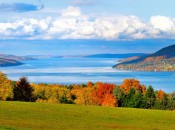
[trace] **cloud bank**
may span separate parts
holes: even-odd
[[[149,21],[144,21],[139,18],[135,16],[124,16],[120,15],[106,16],[98,16],[92,19],[92,18],[82,14],[80,8],[72,6],[62,10],[60,15],[56,18],[48,17],[44,19],[35,19],[31,18],[27,19],[22,19],[11,22],[0,23],[0,35],[1,39],[92,39],[115,40],[121,40],[144,39],[156,39],[160,38],[173,39],[175,38],[175,19],[170,17],[160,16],[152,16]]]
[[[40,6],[36,5],[27,3],[0,3],[0,12],[21,12],[36,11],[44,8],[44,5],[38,5]]]

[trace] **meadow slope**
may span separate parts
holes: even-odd
[[[151,110],[142,109],[120,108],[111,108],[95,106],[72,105],[56,104],[37,103],[17,102],[0,102],[0,129],[8,129],[12,130],[19,129],[19,130],[24,129],[53,129],[51,130],[58,129],[62,129],[66,130],[73,129],[86,129],[90,130],[105,129],[103,130],[112,129],[119,129],[148,130],[175,130],[175,112],[171,111]]]

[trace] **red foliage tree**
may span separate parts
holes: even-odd
[[[106,94],[109,98],[110,96],[108,95],[111,95],[111,99],[112,99],[112,93],[115,87],[115,85],[113,84],[104,83],[104,84],[99,85],[99,87],[92,93],[93,103],[97,105],[102,105],[103,104],[104,101],[104,103],[105,104],[109,104],[111,103],[106,103],[107,101],[105,101],[105,103],[104,100],[108,100],[107,99],[105,96]],[[111,100],[108,101],[108,102],[110,101]]]

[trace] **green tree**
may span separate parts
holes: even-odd
[[[167,108],[171,110],[174,110],[175,108],[175,91],[170,95],[170,99],[169,97]]]
[[[32,101],[32,96],[33,88],[31,87],[29,82],[27,78],[25,77],[21,77],[15,86],[13,90],[14,94],[14,100],[17,101]]]
[[[117,99],[118,97],[122,90],[121,90],[119,86],[115,87],[113,91],[113,94]]]
[[[136,89],[133,88],[132,87],[126,97],[124,104],[125,107],[132,107],[133,109],[134,105],[134,96],[136,92]]]
[[[161,109],[166,110],[168,105],[168,100],[169,102],[166,92],[165,94],[164,92],[163,97],[161,101]]]
[[[118,95],[118,107],[124,107],[125,105],[126,95],[123,91],[122,89]]]
[[[146,104],[146,108],[153,108],[155,104],[155,95],[154,90],[152,86],[149,86],[145,94]]]
[[[140,91],[136,91],[136,92],[133,98],[133,107],[136,108],[145,108],[146,104],[142,94]]]

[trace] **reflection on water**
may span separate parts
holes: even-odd
[[[142,84],[150,85],[151,84],[156,89],[162,89],[167,92],[171,92],[171,91],[175,90],[175,73],[173,72],[143,72],[123,71],[117,70],[112,68],[112,66],[116,64],[118,59],[95,58],[48,58],[46,59],[42,59],[30,61],[25,61],[25,64],[20,66],[10,67],[1,67],[0,70],[7,74],[9,78],[14,80],[18,80],[19,77],[23,76],[27,76],[31,82],[35,82],[37,83],[41,82],[48,83],[60,83],[64,84],[79,83],[85,83],[89,81],[95,82],[99,81],[112,83],[121,84],[124,79],[127,78],[134,78],[139,79]]]

